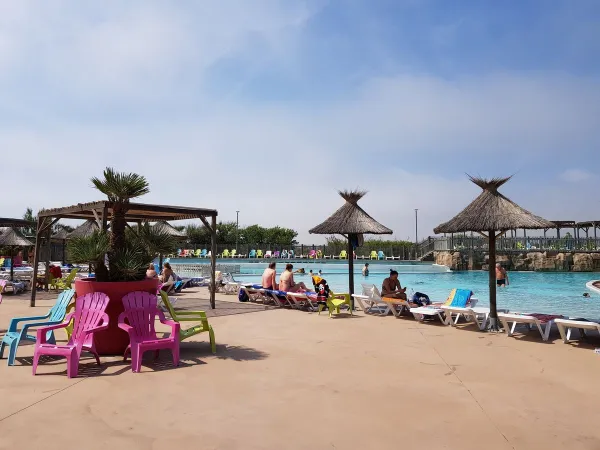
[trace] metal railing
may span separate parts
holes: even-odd
[[[496,249],[505,252],[526,252],[545,251],[568,252],[596,252],[600,251],[600,239],[588,238],[556,238],[534,237],[499,237],[496,242]],[[458,251],[462,250],[473,251],[488,251],[488,239],[481,236],[472,236],[457,235],[444,237],[434,239],[434,251]]]

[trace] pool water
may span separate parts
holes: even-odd
[[[497,303],[499,308],[507,308],[511,311],[532,312],[561,314],[572,317],[585,317],[591,319],[600,319],[600,295],[586,289],[585,285],[589,280],[600,279],[600,274],[586,273],[551,273],[529,272],[511,272],[509,275],[510,285],[504,288],[497,288]],[[452,288],[464,288],[472,290],[482,306],[489,305],[488,273],[481,271],[470,272],[424,273],[400,273],[400,281],[403,287],[407,287],[409,295],[412,291],[424,292],[434,301],[444,301]],[[327,264],[311,267],[315,271],[322,270],[324,277],[334,292],[348,292],[348,277],[347,270]],[[363,265],[358,261],[355,276],[355,292],[361,293],[361,283],[374,284],[380,288],[383,280],[389,273],[382,270],[371,270],[370,275],[364,278],[360,271]],[[260,283],[260,276],[253,274],[241,274],[235,276],[236,280]],[[296,282],[302,281],[308,286],[313,286],[308,274],[295,274]],[[583,297],[583,292],[589,292],[590,298]],[[284,268],[278,268],[278,274]]]

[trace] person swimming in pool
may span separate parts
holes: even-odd
[[[502,287],[508,286],[509,284],[508,274],[506,270],[502,267],[500,263],[496,263],[496,280],[497,286]]]

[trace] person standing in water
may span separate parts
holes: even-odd
[[[364,268],[363,266],[362,272],[363,276],[368,276],[369,274],[369,263],[365,263]]]
[[[502,267],[500,263],[496,263],[496,280],[497,286],[502,287],[508,286],[509,284],[508,274],[506,270]]]

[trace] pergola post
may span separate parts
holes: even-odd
[[[32,283],[33,283],[30,302],[30,307],[35,307],[36,294],[37,290],[37,280],[39,260],[40,255],[41,235],[41,231],[45,222],[45,219],[39,219],[37,224],[36,231],[36,239],[34,251],[33,272],[33,278]]]
[[[48,226],[44,234],[46,240],[45,245],[46,249],[45,264],[46,269],[45,274],[45,290],[48,291],[48,287],[50,274],[49,268],[51,256],[51,237],[52,227]]]
[[[354,308],[354,299],[352,296],[354,293],[354,269],[353,246],[352,242],[354,235],[348,235],[348,249],[347,251],[348,255],[349,277],[349,281],[350,307],[352,311]]]
[[[217,243],[217,218],[214,214],[211,218],[211,278],[210,301],[211,309],[215,309],[216,305],[215,303],[216,283],[216,265]]]

